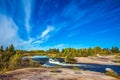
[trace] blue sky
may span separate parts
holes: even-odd
[[[113,46],[116,46],[120,48],[120,0],[0,0],[0,45],[2,45],[5,47],[13,43],[17,50],[18,49],[32,50],[33,49],[41,49],[58,48],[60,49],[68,47],[79,48],[85,48],[99,46],[105,48],[103,47],[107,47],[109,48]]]

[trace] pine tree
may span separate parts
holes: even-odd
[[[11,44],[8,49],[10,53],[11,52],[14,52],[14,48],[13,44]]]
[[[1,44],[0,51],[0,52],[4,52],[3,46]]]

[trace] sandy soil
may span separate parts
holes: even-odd
[[[107,76],[102,73],[95,72],[89,71],[74,70],[70,69],[60,68],[62,69],[47,68],[23,68],[25,69],[20,69],[13,71],[8,72],[5,74],[0,76],[0,80],[118,80],[118,79],[108,76]]]
[[[116,60],[114,56],[101,56],[99,57],[75,57],[75,59],[76,59],[78,63],[87,63],[100,64],[113,65],[120,65],[120,63],[116,63],[113,61],[117,61]]]

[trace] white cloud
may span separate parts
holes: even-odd
[[[119,30],[120,28],[120,27],[113,27],[115,28],[111,28],[100,30],[96,32],[94,32],[94,35],[99,34],[101,34],[113,31],[115,30]]]
[[[0,28],[1,26],[0,33],[0,39],[1,39],[5,40],[10,38],[14,36],[15,35],[17,31],[17,27],[16,26],[12,20],[11,18],[7,18],[7,17],[1,14],[0,15]]]
[[[46,37],[34,40],[32,44],[39,44],[43,43],[48,40],[49,37],[50,39],[50,36],[44,36]]]
[[[22,41],[17,35],[18,27],[17,26],[12,19],[13,18],[9,18],[4,15],[0,14],[0,45],[2,45],[6,46],[11,44],[14,43],[15,43],[16,45],[17,41],[19,41],[17,42]]]
[[[43,31],[39,37],[35,38],[29,38],[29,40],[25,41],[18,36],[18,27],[15,23],[11,17],[7,17],[6,15],[0,14],[0,45],[3,45],[5,47],[10,45],[11,44],[15,44],[13,45],[17,48],[15,49],[24,49],[28,50],[35,49],[43,49],[43,48],[39,46],[41,44],[48,40],[52,35],[51,32],[52,34],[52,30],[53,32],[55,28],[51,26],[49,26]],[[44,49],[46,48],[48,47],[44,47]]]
[[[30,24],[29,23],[31,15],[31,0],[23,0],[23,2],[25,10],[26,18],[25,19],[25,23],[26,29],[29,34],[30,30]]]
[[[52,47],[53,48],[62,48],[66,46],[65,44],[59,44]]]
[[[46,46],[48,45],[44,46],[40,46],[39,44],[34,45],[24,46],[24,49],[31,50],[46,50],[52,48],[56,48],[61,50],[62,49],[67,47],[67,45],[63,44],[59,44],[51,46]]]
[[[14,44],[15,47],[18,48],[22,46],[30,45],[33,40],[31,37],[28,41],[26,41],[22,40],[18,35],[17,32],[18,34],[18,27],[12,19],[12,18],[6,16],[2,14],[0,14],[0,45],[3,45],[5,47],[11,45],[9,44]]]
[[[50,34],[56,29],[52,26],[47,26],[47,28],[42,32],[40,36],[39,36],[34,40],[33,40],[32,44],[41,44],[47,41],[53,34]]]
[[[47,34],[55,29],[55,28],[51,26],[49,26],[46,28],[47,29],[43,31],[41,35],[41,38],[43,38],[47,35],[49,35]]]
[[[43,0],[41,5],[40,8],[41,10],[43,7],[47,1],[48,0]]]
[[[42,47],[42,49],[47,49],[54,48],[61,49],[67,47],[69,45],[63,44],[56,44],[58,45],[48,46]]]
[[[5,15],[0,13],[0,45],[3,45],[5,47],[10,45],[11,44],[15,44],[13,45],[17,48],[22,47],[28,45],[26,46],[30,46],[32,42],[34,39],[33,39],[28,36],[29,38],[29,40],[25,41],[18,36],[18,27],[11,17],[9,17]],[[30,29],[30,24],[29,24],[31,13],[31,0],[23,0],[23,3],[25,11],[25,23],[26,29],[29,35]]]

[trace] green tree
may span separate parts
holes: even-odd
[[[111,51],[113,52],[111,53],[119,53],[119,48],[117,47],[112,47]]]
[[[6,52],[3,52],[6,54],[2,54],[1,59],[2,57],[3,62],[8,62],[13,55],[15,55],[15,52],[14,47],[15,46],[11,45],[7,48],[9,49],[6,49]]]
[[[111,51],[107,48],[103,48],[101,54],[103,55],[107,55],[111,54]]]
[[[55,49],[50,49],[46,51],[49,53],[60,53],[59,49],[53,48]]]
[[[8,49],[9,52],[14,52],[14,48],[13,44],[11,44]]]
[[[96,54],[100,54],[101,52],[101,48],[98,46],[97,46],[93,49],[95,55]]]
[[[3,46],[1,44],[0,51],[0,52],[4,52]]]
[[[5,50],[7,53],[8,49],[8,45]]]
[[[88,55],[90,56],[94,55],[93,54],[92,48],[88,48]]]
[[[82,49],[81,50],[82,53],[80,54],[85,57],[89,56],[88,51],[88,49],[84,48]]]
[[[9,68],[11,69],[15,69],[20,67],[21,65],[21,61],[22,63],[21,59],[22,55],[18,53],[17,53],[11,57],[9,63]]]

